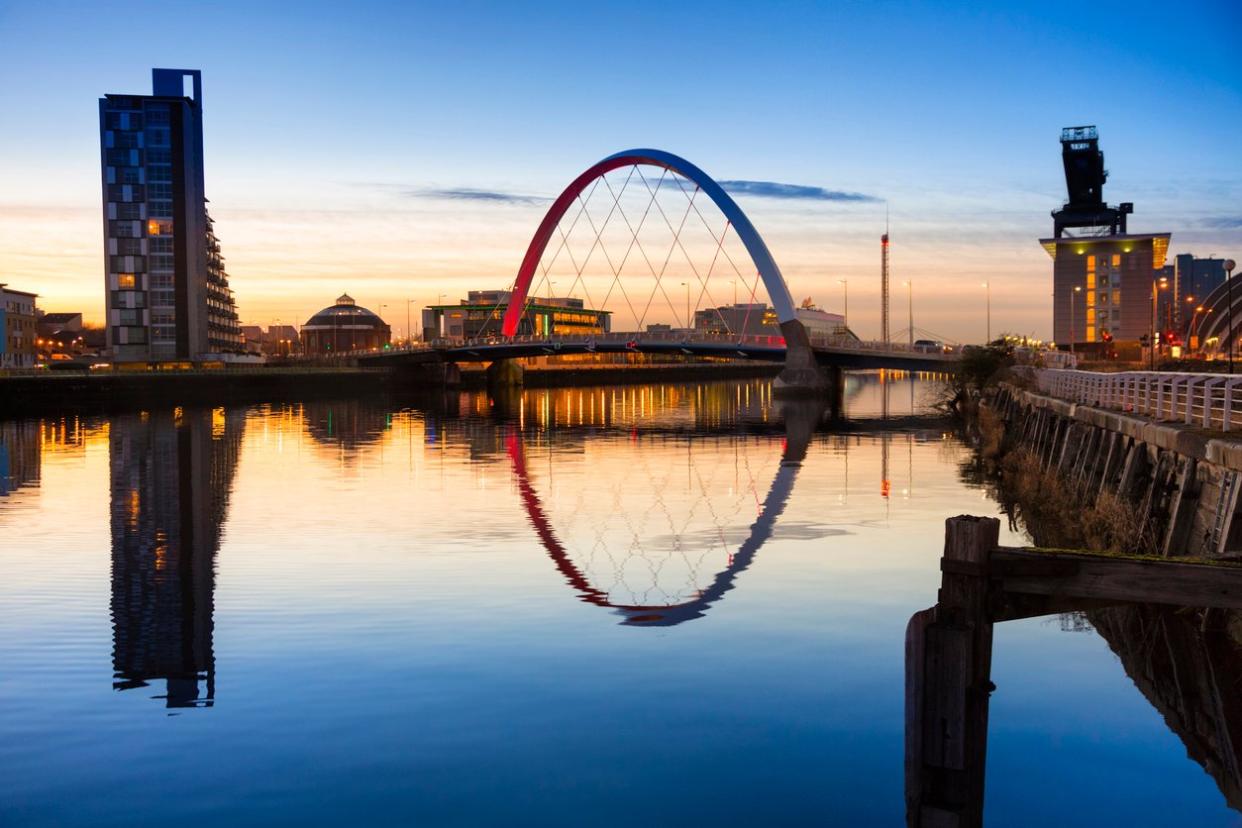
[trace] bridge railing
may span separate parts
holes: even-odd
[[[1046,369],[1038,372],[1038,384],[1041,391],[1073,402],[1148,416],[1156,420],[1181,422],[1185,424],[1230,431],[1242,424],[1242,376],[1223,374],[1199,374],[1141,371],[1110,373],[1057,369]]]
[[[468,348],[520,344],[556,345],[561,344],[632,344],[637,347],[649,343],[688,344],[710,343],[724,346],[784,348],[786,344],[785,338],[779,335],[718,333],[712,332],[655,331],[651,332],[614,332],[594,334],[545,336],[541,335],[522,335],[511,337],[492,336],[463,340],[436,340],[431,344],[436,347]],[[907,353],[921,357],[936,357],[952,358],[961,351],[955,346],[941,346],[866,341],[847,336],[811,335],[810,342],[813,347],[889,353]]]

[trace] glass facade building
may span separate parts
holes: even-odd
[[[153,95],[146,96],[107,94],[99,101],[108,349],[115,361],[192,360],[244,351],[234,300],[204,194],[201,73],[195,70],[153,69]]]

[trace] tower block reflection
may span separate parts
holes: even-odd
[[[163,679],[166,685],[166,707],[212,706],[214,699],[213,619],[215,560],[244,429],[244,414],[241,410],[179,410],[118,416],[110,421],[110,486],[111,496],[113,664],[115,690],[133,689]]]

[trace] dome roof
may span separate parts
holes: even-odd
[[[362,328],[379,329],[389,327],[380,317],[368,309],[357,305],[354,299],[347,294],[343,294],[334,305],[323,309],[315,314],[303,325],[303,329]]]

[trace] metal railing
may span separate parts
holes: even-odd
[[[1141,371],[1106,373],[1076,370],[1046,369],[1038,372],[1037,379],[1040,390],[1053,396],[1079,403],[1148,416],[1160,421],[1175,421],[1228,432],[1242,424],[1242,375],[1216,374],[1199,374]]]

